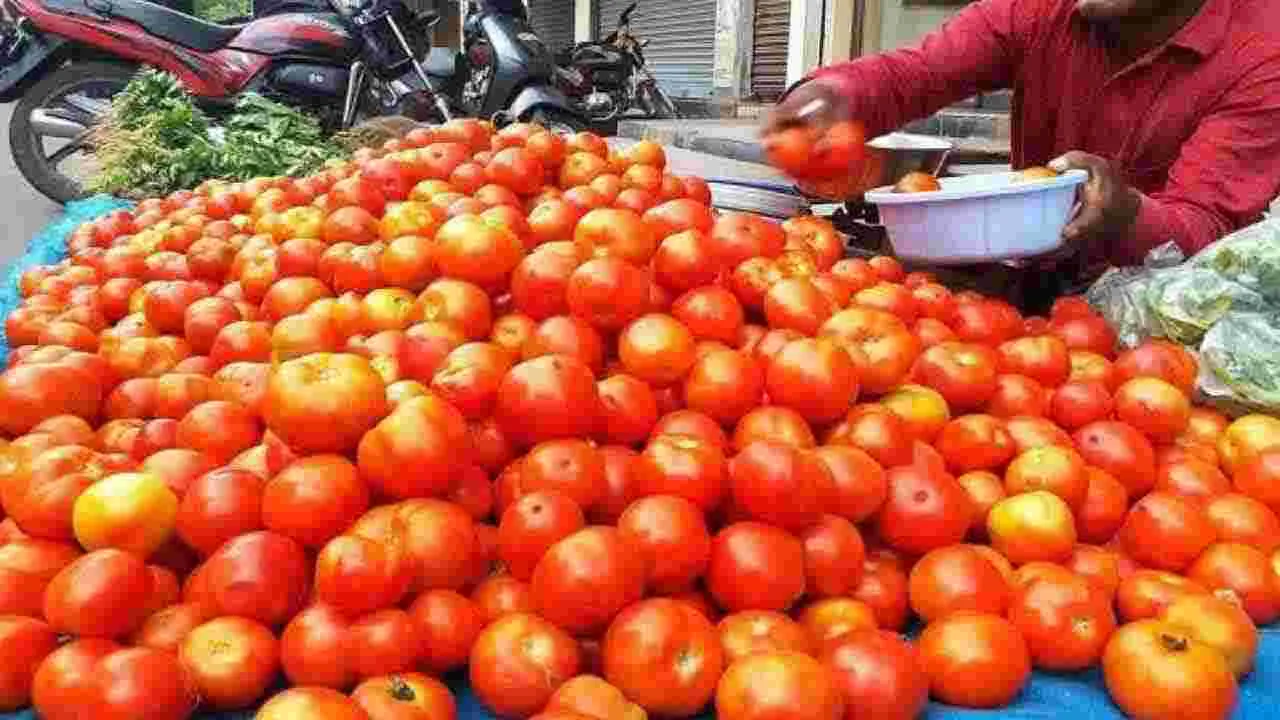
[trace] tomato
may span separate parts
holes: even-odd
[[[365,680],[352,692],[351,699],[365,711],[371,720],[451,720],[456,717],[456,702],[448,687],[438,680],[415,672],[381,676]]]
[[[866,603],[845,597],[831,597],[818,600],[806,606],[800,614],[798,620],[808,636],[810,647],[819,649],[825,647],[828,642],[845,634],[876,628],[875,612]]]
[[[935,344],[921,352],[914,368],[914,375],[916,382],[936,390],[946,399],[948,405],[958,410],[969,410],[978,408],[985,404],[996,390],[997,355],[986,346],[954,342]]]
[[[1213,647],[1195,639],[1177,627],[1163,621],[1147,619],[1132,623],[1117,630],[1107,645],[1102,660],[1103,677],[1110,697],[1123,711],[1132,716],[1162,720],[1169,718],[1220,718],[1229,716],[1235,705],[1238,691],[1235,677],[1223,656]]]
[[[1269,555],[1280,547],[1280,521],[1272,510],[1260,502],[1245,495],[1234,493],[1226,493],[1207,499],[1205,507],[1206,516],[1215,529],[1218,541],[1235,542],[1252,546]]]
[[[268,381],[263,411],[267,427],[295,450],[314,453],[350,451],[355,448],[361,438],[386,412],[385,386],[368,361],[354,355],[319,353],[284,362],[274,369]]]
[[[755,257],[773,258],[781,254],[785,245],[785,233],[778,224],[749,213],[722,213],[715,221],[710,234],[711,243],[716,255],[725,266],[732,267],[745,260]]]
[[[816,522],[822,514],[824,500],[833,481],[824,464],[813,454],[776,442],[756,441],[745,447],[729,464],[730,489],[734,506],[748,516],[796,532]]]
[[[604,670],[605,678],[648,712],[664,716],[682,717],[694,715],[711,700],[723,668],[723,653],[716,630],[702,614],[683,602],[667,599],[650,599],[627,608],[610,625],[603,642]]]
[[[722,269],[707,233],[696,229],[688,229],[683,231],[664,235],[653,257],[653,270],[655,280],[668,289],[675,291],[686,291],[705,286],[714,281]],[[647,215],[659,209],[654,207]]]
[[[624,696],[619,688],[594,675],[579,675],[560,686],[552,696],[543,713],[573,713],[577,717],[593,718],[597,720],[644,720],[647,716],[644,709]]]
[[[372,720],[356,701],[335,690],[319,687],[292,687],[274,696],[260,707],[254,720],[294,720],[298,718],[324,718],[324,720]]]
[[[50,720],[74,720],[83,715],[85,696],[93,680],[93,671],[100,660],[120,649],[119,645],[109,640],[93,638],[70,641],[48,654],[34,671],[34,677],[31,683],[32,704],[40,717]]]
[[[647,581],[655,592],[669,594],[687,590],[703,574],[709,561],[711,540],[701,509],[687,499],[671,495],[653,495],[634,501],[617,521],[617,528],[622,535],[648,555],[650,570]]]
[[[1107,472],[1124,484],[1131,499],[1139,497],[1154,488],[1156,471],[1154,449],[1146,437],[1130,425],[1112,421],[1100,421],[1081,427],[1073,436],[1076,449],[1088,464]]]
[[[33,684],[38,666],[58,647],[57,634],[54,629],[40,619],[5,615],[0,617],[0,710],[10,713],[31,703]]]
[[[537,563],[531,581],[533,600],[541,615],[564,629],[581,634],[591,633],[604,629],[617,613],[643,597],[648,569],[644,552],[626,535],[612,528],[590,527],[576,532],[552,545]]]
[[[338,455],[318,455],[301,459],[289,465],[264,486],[262,493],[262,521],[266,528],[292,538],[307,547],[319,548],[346,529],[367,510],[370,502],[369,493],[354,464]]]
[[[394,498],[422,497],[447,492],[454,476],[470,460],[469,435],[465,418],[454,406],[434,394],[410,399],[403,403],[364,434],[358,444],[357,458],[360,474],[373,490]]]
[[[7,540],[0,539],[0,616],[24,616],[43,619],[43,598],[45,590],[51,579],[80,556],[80,550],[73,545],[30,538],[16,538]]]
[[[1037,490],[1044,490],[1059,495],[1072,509],[1079,509],[1084,503],[1087,495],[1089,479],[1084,460],[1073,450],[1057,446],[1028,449],[1018,455],[1007,467],[1005,473],[1005,489],[1011,495]]]
[[[595,380],[589,368],[579,360],[559,355],[549,355],[518,363],[508,372],[500,387],[494,412],[500,428],[513,442],[527,446],[543,440],[589,435],[596,423],[592,408],[597,400]]]
[[[1188,578],[1220,596],[1234,597],[1257,625],[1266,625],[1280,617],[1280,583],[1266,555],[1251,546],[1230,542],[1216,542],[1208,547],[1186,571]]]
[[[856,523],[864,521],[873,515],[885,501],[888,491],[883,468],[867,453],[854,447],[835,445],[825,445],[815,449],[815,456],[826,468],[831,477],[832,485],[827,496],[828,511]]]
[[[0,420],[0,429],[12,436],[21,435],[46,418],[69,414],[87,418],[96,417],[102,397],[102,387],[93,381],[83,369],[61,362],[42,364],[21,364],[0,373],[0,406],[5,410]]]
[[[933,697],[949,704],[977,708],[994,708],[1009,704],[1018,694],[1029,678],[1031,670],[1031,657],[1025,640],[1013,624],[999,616],[961,611],[938,620],[926,627],[917,643]]]
[[[750,610],[734,613],[723,618],[716,627],[726,666],[751,654],[789,652],[810,653],[811,645],[808,633],[801,625],[784,614],[770,611]]]
[[[706,513],[718,507],[725,492],[728,474],[724,454],[721,448],[697,436],[678,434],[664,434],[655,436],[633,464],[632,479],[637,495],[673,495],[689,500]]]
[[[903,465],[890,469],[886,474],[888,496],[876,520],[879,537],[893,548],[915,554],[923,554],[931,550],[960,542],[970,527],[974,510],[967,494],[952,476],[913,465]]]
[[[1187,634],[1192,638],[1212,647],[1222,653],[1233,673],[1242,679],[1253,669],[1259,641],[1259,633],[1252,620],[1236,603],[1210,595],[1186,596],[1176,601],[1164,610],[1159,619]]]
[[[130,634],[142,623],[149,611],[148,601],[153,589],[152,577],[146,565],[136,556],[116,549],[102,549],[84,555],[62,569],[50,581],[44,593],[44,616],[55,631],[85,637],[117,638]]]
[[[1259,457],[1280,444],[1280,420],[1266,415],[1252,414],[1240,418],[1232,422],[1221,435],[1218,441],[1218,451],[1223,463],[1223,469],[1234,478],[1241,470],[1247,475],[1266,469],[1266,463],[1256,462]]]
[[[912,442],[904,421],[896,414],[880,404],[867,404],[854,407],[843,422],[833,427],[826,437],[827,444],[851,446],[864,451],[885,468],[910,463]]]
[[[319,686],[337,689],[347,689],[356,679],[346,659],[346,640],[349,623],[346,617],[333,608],[325,605],[313,605],[296,615],[285,629],[280,638],[281,665],[285,675],[292,684],[300,686]]]
[[[1107,419],[1113,411],[1114,401],[1105,384],[1095,381],[1082,381],[1074,380],[1061,386],[1054,392],[1050,402],[1050,416],[1060,425],[1069,430],[1075,430],[1091,423]]]
[[[597,328],[608,331],[620,329],[643,313],[648,303],[649,280],[644,271],[627,261],[617,257],[604,257],[591,259],[577,267],[569,278],[566,294],[566,301],[572,314],[587,321]]]
[[[557,354],[576,358],[587,364],[595,372],[603,366],[604,356],[604,341],[599,332],[583,319],[569,316],[553,316],[539,323],[521,349],[521,355],[525,360],[545,355]]]
[[[386,608],[363,616],[351,623],[347,630],[346,645],[349,655],[344,659],[356,676],[361,679],[409,671],[414,668],[423,651],[422,636],[415,621],[407,612],[398,608]]]
[[[489,708],[500,715],[526,717],[544,708],[557,688],[578,673],[581,657],[577,643],[566,633],[545,620],[533,615],[518,613],[499,618],[481,632],[472,650],[469,667],[471,685],[478,698]]]
[[[949,467],[958,472],[966,472],[974,470],[998,469],[1014,457],[1015,451],[1013,440],[1002,421],[989,415],[966,415],[949,421],[942,429],[935,442],[936,447],[946,460]]]
[[[206,557],[227,541],[242,534],[262,529],[262,498],[264,483],[258,475],[247,471],[225,468],[206,473],[195,480],[184,494],[176,515],[176,530],[179,537],[188,545]]]
[[[499,556],[511,574],[521,580],[528,581],[532,576],[537,563],[551,546],[585,527],[586,521],[580,506],[570,495],[556,490],[528,491],[505,510],[499,525]]]
[[[262,697],[275,678],[279,668],[279,649],[277,640],[268,628],[254,621],[231,616],[212,620],[193,629],[178,647],[178,657],[200,697],[201,703],[215,709],[236,709],[248,707]]]
[[[1171,384],[1159,378],[1139,377],[1126,382],[1117,389],[1115,395],[1115,409],[1117,418],[1135,427],[1153,441],[1162,442],[1172,441],[1186,429],[1190,417],[1191,405],[1187,395]]]
[[[416,624],[424,648],[420,660],[422,665],[433,672],[443,673],[465,665],[472,647],[486,623],[479,607],[469,599],[451,590],[430,590],[419,595],[408,611]]]
[[[1015,309],[1003,301],[985,298],[978,301],[957,304],[950,325],[962,341],[995,346],[1021,335],[1022,320]]]
[[[1036,579],[1018,589],[1010,603],[1009,619],[1025,638],[1033,662],[1036,667],[1054,671],[1076,671],[1092,666],[1101,658],[1105,646],[1116,627],[1116,621],[1108,600],[1083,578],[1072,578],[1070,582]]]
[[[1178,495],[1160,492],[1153,492],[1140,499],[1130,510],[1118,536],[1126,552],[1141,564],[1148,567],[1176,572],[1184,571],[1215,540],[1215,530],[1203,508],[1193,501]]]
[[[1034,561],[1062,561],[1069,556],[1077,538],[1071,509],[1058,495],[1044,490],[1037,490],[1008,497],[996,503],[988,513],[987,530],[993,547],[1016,565]]]
[[[847,716],[854,711],[885,720],[910,720],[921,715],[928,701],[929,684],[920,655],[913,646],[894,633],[880,630],[866,630],[842,635],[829,642],[820,655],[820,660],[829,671],[844,700]]]
[[[132,645],[143,646],[176,653],[181,643],[192,630],[211,619],[209,610],[196,603],[181,603],[167,606],[151,614],[138,630],[129,638]]]
[[[590,519],[597,524],[614,524],[631,502],[639,496],[637,473],[632,469],[640,456],[630,448],[613,445],[607,445],[599,448],[605,467],[605,480],[602,495],[591,510]]]
[[[715,695],[716,716],[725,720],[762,720],[766,718],[791,718],[795,720],[839,720],[844,712],[844,699],[832,673],[811,656],[792,652],[753,654],[736,661],[726,669]]]
[[[1114,365],[1118,382],[1123,383],[1132,379],[1143,377],[1160,379],[1172,385],[1186,395],[1192,395],[1198,371],[1197,364],[1194,357],[1186,349],[1172,342],[1161,340],[1148,340],[1139,346],[1120,354]]]
[[[765,293],[763,303],[765,315],[771,327],[794,330],[806,335],[814,335],[833,314],[835,309],[822,291],[808,278],[798,277],[782,279],[772,284]]]
[[[765,373],[762,365],[745,353],[731,350],[715,350],[700,357],[691,368],[685,380],[684,389],[685,401],[690,409],[704,413],[721,422],[730,423],[736,422],[753,409],[759,406],[765,383]]]
[[[189,602],[196,601],[206,605],[217,615],[233,615],[255,620],[272,627],[283,625],[303,607],[307,598],[309,564],[302,546],[286,537],[266,530],[237,536],[220,546],[188,581],[188,591],[193,584],[202,591],[199,597],[183,597]],[[201,579],[203,587],[195,581],[197,574]]]
[[[773,526],[748,521],[729,525],[714,536],[709,564],[704,578],[707,588],[720,606],[731,612],[746,610],[786,610],[800,598],[806,588],[804,548],[800,540]]]
[[[769,362],[766,380],[766,388],[772,402],[792,408],[810,422],[821,423],[833,421],[844,416],[857,397],[858,389],[857,371],[853,361],[842,347],[830,339],[801,339],[787,344]]]
[[[1071,351],[1088,351],[1104,357],[1113,357],[1117,340],[1115,331],[1102,316],[1090,315],[1079,317],[1063,317],[1053,318],[1050,322],[1049,331],[1063,341]]]
[[[920,617],[927,622],[940,618],[959,610],[1003,614],[1009,603],[1009,587],[997,567],[971,546],[952,545],[930,551],[913,566],[909,578],[909,591],[911,606]]]
[[[148,473],[120,473],[110,475],[85,489],[75,501],[72,518],[76,539],[87,551],[114,547],[145,558],[166,542],[173,531],[178,507],[178,498],[159,476]]]
[[[734,428],[733,437],[733,447],[740,451],[754,442],[764,441],[787,445],[800,449],[812,449],[816,444],[816,439],[807,421],[792,409],[776,406],[765,406],[754,409],[742,417]]]
[[[1195,595],[1208,595],[1208,590],[1199,583],[1176,574],[1164,571],[1140,569],[1121,580],[1116,593],[1116,608],[1122,620],[1129,622],[1142,619],[1158,617],[1169,606],[1183,597]]]

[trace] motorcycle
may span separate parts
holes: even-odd
[[[643,51],[650,41],[637,39],[630,33],[630,20],[638,4],[633,2],[621,14],[617,28],[603,40],[580,43],[562,52],[557,59],[557,76],[560,85],[576,106],[594,122],[609,122],[637,107],[648,118],[680,118],[675,102],[658,86],[647,67]]]
[[[471,0],[463,27],[463,48],[456,58],[446,60],[441,52],[427,58],[428,72],[441,82],[455,89],[460,109],[469,115],[494,119],[498,123],[530,120],[560,132],[575,132],[586,128],[585,119],[554,84],[554,57],[531,27],[523,0]]]
[[[240,24],[215,24],[145,0],[0,0],[0,103],[17,102],[9,127],[11,152],[18,169],[35,188],[55,201],[65,202],[83,195],[79,179],[92,173],[93,126],[109,110],[111,101],[145,64],[173,73],[211,115],[230,108],[240,94],[253,92],[314,114],[328,131],[339,131],[371,117],[405,115],[421,120],[449,120],[456,114],[448,85],[457,81],[453,51],[430,47],[430,32],[441,17],[435,11],[414,12],[401,0],[283,0],[261,16]],[[520,120],[556,98],[546,95],[510,99]]]

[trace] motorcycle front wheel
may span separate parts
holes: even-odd
[[[637,90],[637,101],[646,118],[655,119],[680,119],[680,114],[675,104],[665,92],[654,83],[648,81]]]
[[[58,203],[65,203],[86,195],[85,184],[96,170],[91,135],[92,128],[109,110],[112,98],[126,87],[139,68],[131,64],[107,62],[74,62],[56,69],[38,81],[22,98],[14,110],[9,127],[9,139],[14,163],[25,178],[36,190]]]

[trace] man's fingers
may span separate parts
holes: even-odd
[[[1075,240],[1090,233],[1092,229],[1100,226],[1104,218],[1102,210],[1098,205],[1086,203],[1081,208],[1080,212],[1068,224],[1063,231],[1063,236],[1068,240]]]

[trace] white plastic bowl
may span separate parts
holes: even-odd
[[[1073,170],[1056,177],[1038,181],[1014,182],[1018,173],[1006,172],[940,179],[940,191],[915,193],[895,193],[887,186],[866,193],[866,201],[876,204],[896,255],[903,259],[939,265],[967,264],[1033,257],[1058,249],[1062,242],[1061,235],[1075,203],[1077,187],[1087,181],[1087,172]]]

